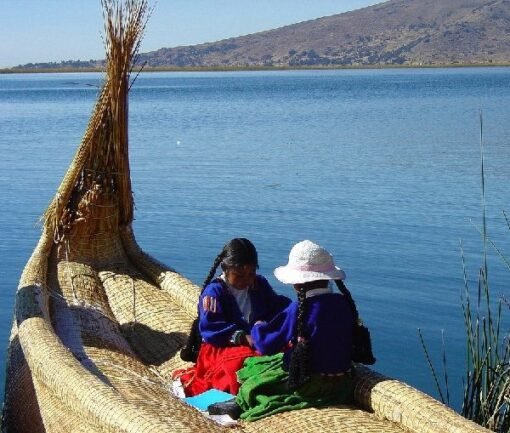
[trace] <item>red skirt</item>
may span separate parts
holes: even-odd
[[[175,370],[171,376],[175,379],[180,378],[186,396],[194,396],[213,388],[236,395],[240,385],[237,380],[237,371],[243,367],[244,360],[249,357],[259,355],[256,351],[246,346],[217,347],[205,342],[201,345],[199,352],[196,365],[187,369]]]

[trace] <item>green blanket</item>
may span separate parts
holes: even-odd
[[[287,389],[288,372],[283,369],[283,353],[270,356],[252,357],[245,360],[243,368],[238,371],[238,379],[241,384],[236,400],[243,411],[241,419],[252,421],[281,412],[312,407],[318,407],[327,405],[349,403],[352,399],[352,380],[349,374],[338,377],[328,377],[320,375],[313,375],[311,380],[293,392]]]

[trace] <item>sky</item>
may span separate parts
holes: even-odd
[[[384,0],[148,0],[154,9],[147,26],[140,52],[147,52],[161,48],[210,42],[271,29],[303,21],[353,10],[380,3]],[[66,60],[81,60],[100,59],[105,56],[101,35],[103,31],[101,0],[1,0],[0,17],[0,68],[10,67],[28,63],[55,62]]]

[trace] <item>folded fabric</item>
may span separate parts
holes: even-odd
[[[283,367],[283,354],[279,353],[275,355],[248,358],[245,362],[244,367],[238,371],[238,378],[241,384],[236,400],[242,411],[240,418],[246,421],[253,421],[271,415],[282,412],[313,407],[318,407],[335,404],[346,404],[352,400],[352,377],[347,374],[341,376],[331,377],[312,374],[310,381],[302,385],[297,390],[289,390],[288,385],[289,373]]]
[[[208,406],[212,404],[226,401],[235,398],[235,396],[229,393],[222,391],[214,389],[209,390],[195,396],[191,397],[184,398],[185,402],[201,411],[207,411]]]

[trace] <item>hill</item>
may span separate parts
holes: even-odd
[[[316,19],[262,32],[199,45],[164,48],[140,55],[140,62],[146,62],[148,68],[203,68],[341,66],[419,65],[436,65],[510,63],[510,0],[391,0],[380,4],[349,12]],[[74,62],[65,62],[61,64],[32,64],[23,66],[28,69],[67,67]],[[78,62],[80,68],[100,66],[101,61]]]
[[[391,0],[384,3],[346,13],[325,17],[255,34],[187,47],[165,48],[142,55],[141,60],[146,61],[149,66],[196,66],[203,67],[226,66],[280,66],[333,65],[377,65],[400,64],[429,65],[448,64],[507,63],[510,59],[510,0]]]

